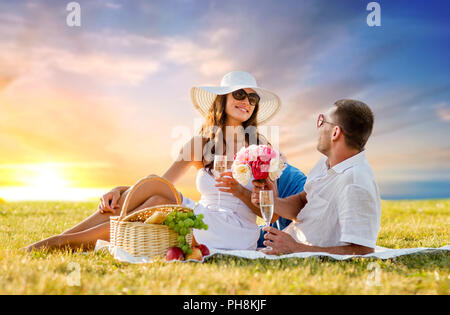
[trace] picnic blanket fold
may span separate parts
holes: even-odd
[[[439,248],[426,248],[422,247],[418,248],[391,249],[382,247],[376,247],[375,252],[371,254],[363,255],[336,255],[322,252],[310,252],[296,253],[278,256],[276,255],[267,255],[259,251],[241,250],[228,250],[210,249],[211,254],[203,259],[202,261],[190,260],[185,261],[203,262],[210,257],[217,255],[222,255],[231,256],[249,259],[258,259],[263,258],[271,260],[291,258],[327,257],[337,260],[346,260],[356,258],[368,258],[389,259],[400,256],[409,255],[417,253],[425,253],[445,251],[450,251],[450,244]],[[117,261],[132,263],[148,263],[152,262],[152,259],[148,257],[135,257],[131,255],[124,250],[120,248],[113,246],[108,242],[103,240],[98,240],[95,247],[95,251],[107,250]]]

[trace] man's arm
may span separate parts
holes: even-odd
[[[306,194],[303,190],[301,193],[289,196],[290,197],[282,198],[277,197],[274,201],[274,212],[280,216],[289,220],[296,221],[299,213],[303,209],[307,202],[306,198]]]
[[[289,234],[271,227],[266,227],[262,229],[271,233],[265,233],[265,238],[264,245],[272,247],[271,251],[264,251],[268,254],[286,254],[298,252],[324,252],[332,254],[345,255],[363,255],[375,252],[373,248],[355,244],[351,244],[343,246],[326,247],[312,246],[296,242]]]
[[[343,255],[363,255],[373,253],[375,249],[355,244],[351,244],[343,246],[327,247],[322,247],[305,245],[298,243],[299,244],[297,252],[324,252],[332,254]]]

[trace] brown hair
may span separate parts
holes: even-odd
[[[200,131],[200,135],[206,138],[206,145],[211,145],[210,150],[204,150],[202,157],[202,162],[205,169],[212,174],[212,172],[214,161],[214,152],[222,150],[224,155],[226,152],[225,130],[227,117],[226,110],[225,112],[226,107],[227,95],[217,95],[206,117],[206,120]],[[257,104],[250,118],[241,124],[244,130],[251,125],[256,128],[248,128],[252,134],[245,133],[245,141],[246,145],[257,144],[270,144],[263,135],[260,134],[257,130],[257,116],[259,104]],[[222,135],[222,143],[219,143],[220,139]],[[256,139],[256,143],[249,143],[255,141],[252,139]],[[211,155],[207,155],[210,151]]]
[[[356,100],[346,99],[335,101],[336,108],[337,107],[333,115],[337,123],[343,130],[345,141],[348,146],[359,150],[360,151],[364,150],[365,145],[369,138],[372,132],[374,121],[374,115],[369,106],[362,102]]]

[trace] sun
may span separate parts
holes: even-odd
[[[6,201],[32,200],[83,201],[98,200],[104,194],[112,188],[108,187],[78,187],[73,179],[77,177],[77,169],[71,163],[55,162],[47,162],[41,163],[16,164],[2,167],[9,172],[9,177],[16,183],[21,183],[18,185],[0,187],[0,196]]]
[[[28,166],[27,176],[22,176],[23,188],[23,193],[32,199],[41,199],[52,200],[60,198],[67,195],[67,191],[70,187],[70,182],[65,177],[64,169],[53,163],[36,163],[38,164]]]
[[[50,164],[41,164],[32,171],[34,171],[34,175],[24,180],[28,187],[38,189],[54,190],[58,190],[68,186],[70,184],[64,177],[61,170]]]

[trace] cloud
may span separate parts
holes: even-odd
[[[172,38],[168,38],[164,40],[164,44],[167,48],[167,53],[165,56],[169,62],[186,65],[193,69],[195,69],[205,76],[209,77],[222,75],[234,68],[234,64],[231,59],[224,58],[221,50],[213,47],[209,47],[209,45],[205,43],[200,44],[188,39]],[[213,33],[210,40],[211,44],[217,41],[221,37],[225,36],[222,29],[217,32],[219,33]]]
[[[450,122],[450,108],[442,108],[444,109],[440,109],[437,111],[439,116],[442,120],[446,122]]]
[[[159,68],[159,62],[145,58],[138,58],[129,56],[113,55],[107,55],[103,53],[98,53],[78,54],[58,49],[50,48],[44,48],[37,52],[36,58],[40,60],[47,60],[47,67],[55,67],[61,70],[76,74],[84,75],[98,80],[107,81],[113,83],[137,85],[148,76],[156,72]]]
[[[83,52],[42,45],[41,46],[29,49],[25,58],[22,54],[16,54],[15,50],[3,51],[0,56],[0,88],[5,87],[14,80],[21,78],[27,81],[41,81],[44,77],[57,79],[60,74],[58,70],[73,75],[80,75],[86,78],[104,84],[121,85],[137,85],[150,75],[154,74],[160,69],[160,65],[156,60],[142,56],[134,56],[116,53],[114,54],[103,52]]]
[[[441,102],[433,106],[435,108],[436,112],[436,113],[441,120],[445,122],[450,122],[450,103],[446,102]]]
[[[173,67],[178,67],[178,72],[172,72],[175,77],[182,67],[198,73],[202,79],[216,78],[236,68],[233,60],[225,56],[222,48],[216,45],[218,41],[233,38],[233,33],[230,29],[222,28],[216,31],[207,31],[199,33],[196,37],[181,37],[177,35],[167,36],[163,35],[159,36],[141,35],[120,30],[103,29],[95,32],[83,31],[82,35],[75,33],[68,37],[65,29],[58,33],[52,28],[53,24],[50,20],[40,26],[40,31],[36,33],[32,31],[24,20],[20,29],[16,24],[15,32],[19,29],[27,34],[30,41],[17,41],[11,38],[0,39],[0,44],[4,49],[0,53],[0,89],[5,88],[15,79],[20,78],[29,81],[55,78],[57,82],[62,70],[65,74],[84,77],[86,85],[98,84],[103,85],[138,85],[150,76]],[[8,14],[5,18],[21,21],[20,17]],[[51,41],[47,37],[43,38],[43,34],[47,34]]]
[[[6,74],[0,74],[0,91],[7,87],[8,85],[14,81],[15,77],[16,76],[10,76]]]
[[[106,3],[105,1],[105,6],[110,9],[117,10],[122,8],[122,5],[120,4],[107,1]]]

